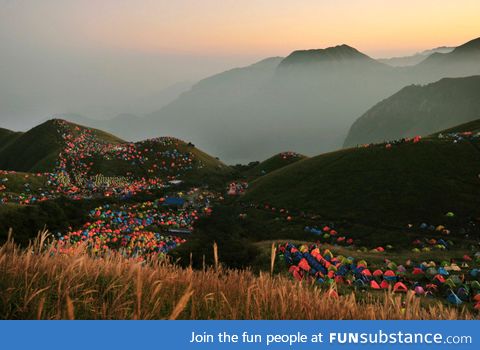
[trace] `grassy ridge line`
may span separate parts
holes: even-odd
[[[0,128],[0,151],[10,143],[13,141],[23,133],[20,132],[14,132],[10,130],[2,128]]]
[[[471,141],[455,144],[451,141],[444,141],[431,138],[416,144],[401,144],[386,150],[384,146],[348,149],[321,155],[298,162],[278,170],[254,181],[244,197],[244,201],[265,202],[281,207],[312,211],[330,218],[340,218],[352,220],[377,219],[390,221],[404,224],[412,221],[439,220],[446,212],[451,211],[465,216],[476,215],[475,209],[480,207],[480,184],[477,176],[480,172],[480,154]]]
[[[47,122],[36,127],[25,133],[23,133],[18,136],[1,150],[0,155],[0,168],[4,169],[28,172],[46,171],[49,168],[53,169],[57,157],[61,149],[61,141],[53,122]]]
[[[431,136],[433,137],[437,137],[440,133],[445,134],[450,133],[454,133],[471,132],[475,133],[480,132],[480,119],[478,119],[473,121],[453,127],[436,133]]]
[[[3,147],[0,147],[0,169],[4,169],[28,172],[42,172],[51,171],[54,167],[59,155],[63,148],[63,141],[54,120],[50,120],[40,125],[39,125],[24,133],[14,133],[15,136],[10,135],[8,144],[2,141]],[[117,144],[125,142],[115,136],[99,130],[91,129],[97,138],[113,144]],[[69,123],[70,128],[88,129],[88,128],[75,124]]]
[[[406,307],[402,306],[402,296],[386,293],[370,294],[361,301],[356,300],[354,294],[337,297],[330,291],[324,291],[306,284],[293,283],[289,278],[280,275],[272,277],[266,274],[256,275],[247,270],[208,269],[199,271],[158,262],[144,265],[113,255],[103,258],[92,258],[81,247],[67,255],[52,255],[52,246],[43,249],[45,236],[40,236],[34,244],[25,251],[21,250],[10,241],[0,248],[0,319],[165,319],[170,318],[193,319],[440,319],[473,319],[473,315],[463,309],[446,308],[440,304],[433,304],[427,308],[421,308],[419,299],[410,294],[405,296]]]
[[[60,154],[64,148],[64,141],[58,131],[56,120],[50,120],[24,133],[14,133],[8,130],[0,129],[0,169],[11,170],[22,172],[49,172],[53,170]],[[195,170],[189,180],[200,182],[207,180],[211,177],[218,177],[227,176],[232,173],[232,169],[218,160],[184,141],[178,140],[178,145],[168,146],[152,143],[149,155],[150,159],[149,164],[158,160],[153,158],[155,152],[169,151],[175,148],[184,153],[191,152],[204,167]],[[134,167],[129,162],[114,160],[109,161],[101,160],[95,161],[94,167],[98,172],[108,176],[114,176],[128,172],[132,172],[142,176],[149,176],[140,166]],[[77,124],[67,122],[67,128],[74,133],[78,133],[78,131],[91,130],[92,134],[98,141],[113,145],[118,145],[128,143],[113,135],[97,129],[88,128]],[[149,140],[136,143],[138,145]]]
[[[297,156],[299,157],[294,157],[286,159],[282,159],[281,154],[277,154],[262,162],[251,169],[247,170],[243,175],[249,178],[255,178],[267,174],[284,167],[297,162],[304,159],[306,159],[309,157],[302,155]]]

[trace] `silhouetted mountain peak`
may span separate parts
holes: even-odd
[[[350,46],[343,44],[338,46],[321,49],[299,50],[293,52],[282,61],[280,65],[297,64],[331,62],[349,62],[356,60],[374,61],[373,59]]]

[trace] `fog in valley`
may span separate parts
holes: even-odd
[[[129,141],[161,136],[173,136],[192,142],[209,153],[230,164],[264,159],[278,152],[290,150],[311,156],[341,148],[352,124],[374,105],[408,85],[434,82],[444,77],[460,77],[480,74],[478,42],[455,49],[450,40],[437,50],[404,52],[405,59],[391,49],[393,60],[374,60],[360,47],[342,44],[349,41],[348,36],[334,45],[325,45],[320,39],[315,47],[270,48],[231,52],[209,49],[204,52],[194,47],[197,38],[193,37],[190,44],[175,39],[175,34],[186,35],[189,23],[198,19],[186,18],[172,31],[150,27],[142,30],[123,31],[122,23],[131,16],[141,18],[138,26],[149,24],[148,6],[132,11],[134,4],[128,0],[117,7],[112,1],[106,1],[96,8],[91,4],[83,6],[76,2],[48,0],[41,4],[29,1],[0,1],[0,127],[16,130],[26,130],[48,119],[55,117],[106,130]],[[172,13],[185,14],[188,8],[163,5],[151,14],[152,23],[170,23]],[[216,30],[212,40],[220,41],[230,39]],[[142,33],[156,45],[143,43],[137,33]],[[124,45],[116,37],[120,35],[132,45]],[[389,49],[377,48],[377,56]],[[59,5],[62,9],[62,16],[55,14]],[[105,13],[116,10],[111,16]]]

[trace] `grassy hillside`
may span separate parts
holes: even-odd
[[[17,134],[7,131],[0,132],[0,141],[8,140],[4,147],[0,148],[0,169],[24,172],[49,172],[56,171],[59,166],[71,175],[94,176],[100,174],[106,176],[128,176],[148,178],[162,176],[178,176],[188,173],[190,181],[201,181],[206,178],[230,174],[231,169],[216,159],[199,150],[193,145],[174,138],[162,138],[152,139],[136,143],[128,143],[117,137],[102,131],[59,120],[50,120],[22,134]]]
[[[10,130],[2,128],[0,128],[0,150],[6,146],[11,142],[21,135],[21,133],[19,132],[14,132]]]
[[[449,78],[424,86],[414,85],[406,87],[395,94],[379,103],[369,110],[353,124],[345,141],[344,145],[348,147],[366,143],[379,142],[418,135],[427,135],[463,123],[480,118],[480,75],[466,78]]]
[[[440,220],[446,212],[452,211],[463,216],[480,216],[480,147],[479,140],[454,143],[451,139],[442,139],[433,136],[415,144],[411,142],[399,144],[387,149],[384,145],[371,146],[367,148],[352,148],[322,155],[293,164],[256,180],[247,192],[244,200],[281,206],[291,209],[305,210],[320,214],[329,219],[347,219],[374,225],[380,223],[397,223],[402,225],[411,222]]]
[[[53,169],[56,158],[61,149],[61,141],[53,122],[52,121],[42,124],[19,136],[0,151],[0,169],[30,172],[45,171]]]
[[[289,152],[286,152],[277,154],[270,158],[260,163],[254,167],[245,172],[244,175],[248,178],[256,178],[272,172],[303,159],[308,158],[305,156],[297,153]]]
[[[7,145],[0,150],[0,169],[28,172],[43,172],[52,171],[54,167],[59,155],[63,148],[63,142],[57,126],[55,120],[50,120],[24,133],[16,133],[16,137],[10,136],[11,140]],[[91,129],[94,135],[105,142],[118,143],[123,141],[107,133],[95,129]],[[70,128],[88,129],[74,124],[69,124]]]
[[[20,193],[25,192],[27,183],[28,190],[34,192],[38,191],[47,186],[47,177],[42,174],[34,174],[28,173],[17,172],[13,173],[4,173],[0,174],[0,179],[5,186],[7,191],[14,193]]]

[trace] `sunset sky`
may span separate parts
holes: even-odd
[[[347,42],[373,56],[404,54],[441,45],[455,45],[480,35],[480,2],[476,0],[446,1],[432,0],[404,0],[400,1],[360,0],[323,1],[319,0],[185,0],[166,1],[155,0],[0,0],[0,13],[2,36],[6,34],[13,40],[41,43],[53,46],[75,46],[89,48],[107,48],[203,55],[285,55],[294,49],[323,47]]]
[[[151,96],[173,84],[184,81],[194,81],[231,68],[247,65],[269,56],[285,56],[295,49],[320,48],[346,43],[373,57],[397,56],[445,45],[458,45],[480,36],[480,0],[441,1],[437,0],[406,0],[396,1],[374,0],[344,0],[332,1],[310,0],[26,0],[0,0],[0,105],[0,117],[18,119],[33,114],[44,117],[55,111],[71,111],[105,117],[124,112],[143,113],[132,101]]]

